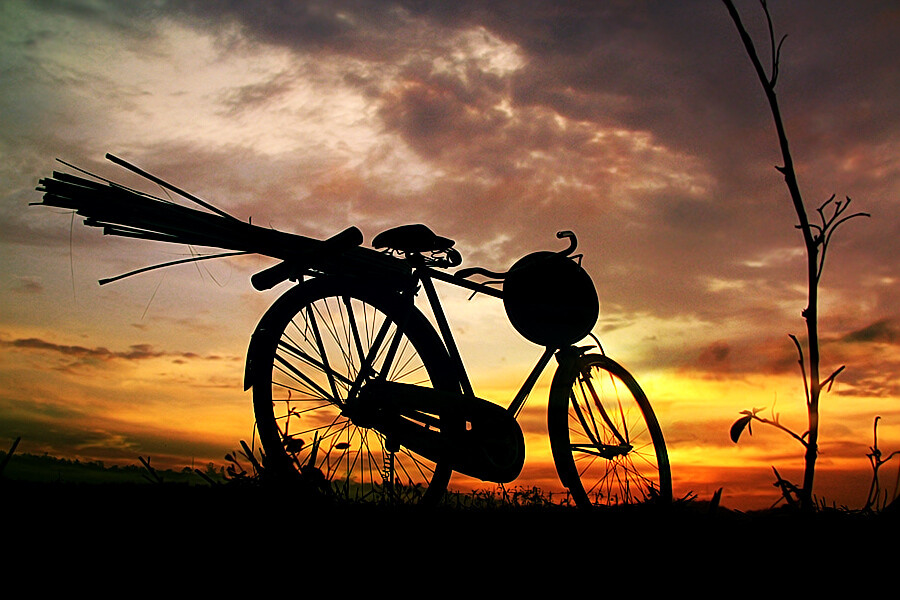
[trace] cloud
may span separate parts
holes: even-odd
[[[149,344],[134,344],[124,351],[113,351],[103,347],[89,347],[74,345],[63,345],[37,338],[21,338],[10,340],[0,340],[0,346],[21,351],[35,351],[68,358],[77,359],[78,363],[70,364],[70,368],[76,364],[92,364],[115,361],[142,361],[160,358],[169,358],[179,365],[190,360],[202,360],[215,361],[223,359],[220,355],[211,355],[201,356],[192,352],[174,352],[158,350]]]
[[[234,117],[246,110],[256,108],[269,103],[290,91],[293,85],[293,79],[289,73],[281,72],[276,74],[266,81],[241,85],[226,92],[219,102],[226,107],[225,112],[225,117]]]
[[[730,361],[729,356],[731,353],[731,349],[728,343],[723,341],[718,341],[704,349],[700,354],[696,361],[696,365],[702,369],[707,370],[718,370],[722,369],[729,370]]]
[[[900,340],[900,331],[894,319],[882,319],[867,326],[847,334],[840,341],[851,343],[876,343],[897,344]]]
[[[18,293],[30,295],[33,294],[40,294],[44,292],[44,286],[40,277],[32,276],[16,276],[13,290]]]
[[[78,272],[105,276],[171,258],[171,249],[70,229],[71,215],[27,207],[37,179],[50,173],[55,155],[128,185],[145,185],[101,159],[110,150],[243,219],[312,237],[326,237],[350,225],[362,226],[368,240],[386,227],[419,221],[456,240],[466,264],[504,270],[526,252],[560,248],[556,230],[575,229],[584,263],[600,292],[604,347],[642,372],[674,374],[688,385],[752,385],[772,374],[797,373],[797,355],[786,333],[804,328],[800,312],[806,302],[804,255],[791,202],[774,167],[781,159],[763,93],[723,6],[709,0],[626,2],[446,2],[351,0],[267,3],[166,0],[149,4],[73,0],[2,4],[0,58],[6,76],[1,90],[0,245],[18,315],[3,348],[40,369],[100,365],[213,360],[227,344],[243,344],[270,297],[217,288],[216,305],[195,278],[171,277],[158,294],[132,280],[97,296],[96,311],[131,324],[153,293],[156,299],[146,321],[114,333],[85,310],[75,319],[46,299],[67,270],[70,247]],[[900,136],[895,2],[850,3],[831,1],[772,4],[777,31],[789,34],[782,55],[779,97],[809,210],[835,192],[874,216],[843,228],[835,238],[821,288],[824,372],[846,363],[834,392],[867,398],[895,397],[898,283]],[[101,334],[109,347],[58,344],[49,333],[60,321],[92,339]],[[764,52],[767,31],[757,2],[740,5]],[[207,378],[171,375],[182,387],[227,384]],[[266,262],[249,257],[228,262],[242,276]],[[710,404],[744,404],[723,389]],[[692,435],[688,417],[676,425],[678,437]],[[166,336],[176,336],[185,352],[175,352]],[[132,334],[154,343],[132,345]]]

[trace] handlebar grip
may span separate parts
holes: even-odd
[[[251,285],[258,291],[265,291],[290,278],[297,265],[283,261],[271,267],[270,267],[251,276]]]

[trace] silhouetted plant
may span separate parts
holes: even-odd
[[[805,468],[802,486],[793,486],[779,476],[777,484],[788,501],[796,494],[800,507],[807,510],[815,508],[812,494],[818,449],[819,419],[819,401],[823,389],[829,389],[835,378],[845,367],[840,367],[823,380],[820,376],[820,357],[818,323],[818,286],[821,279],[828,246],[837,227],[854,217],[870,216],[866,213],[847,213],[852,200],[836,201],[834,195],[817,208],[819,223],[811,222],[798,182],[775,90],[780,64],[780,52],[786,36],[776,43],[771,17],[765,0],[760,0],[768,27],[771,63],[768,74],[761,62],[753,41],[743,25],[739,14],[731,0],[723,0],[735,25],[764,90],[773,117],[784,165],[774,167],[782,174],[799,221],[797,227],[802,234],[807,260],[808,305],[801,313],[806,322],[807,332],[808,360],[805,356],[800,342],[795,335],[790,336],[797,348],[805,392],[809,429],[799,435],[778,422],[777,415],[771,420],[757,416],[760,408],[742,412],[743,416],[735,422],[731,429],[731,439],[736,442],[744,429],[754,421],[775,427],[787,433],[804,447]]]
[[[240,440],[241,450],[239,451],[227,453],[224,458],[228,463],[225,468],[225,477],[227,482],[232,483],[237,483],[258,482],[265,472],[265,470],[261,463],[254,455],[253,451],[244,440]],[[249,462],[250,470],[245,469],[239,457],[241,457]]]
[[[213,486],[218,486],[221,482],[217,481],[209,472],[205,472],[199,469],[194,469],[193,472],[200,477],[210,485]]]
[[[147,473],[142,473],[143,477],[152,483],[161,484],[163,483],[163,479],[161,475],[151,466],[150,461],[150,456],[146,459],[140,456],[138,458],[143,465]]]
[[[878,446],[877,426],[881,416],[876,416],[874,420],[873,429],[873,443],[867,456],[873,469],[873,477],[864,510],[876,510],[885,508],[888,505],[897,501],[898,486],[900,488],[900,469],[898,469],[898,475],[895,481],[893,495],[888,503],[888,491],[882,489],[879,479],[879,469],[896,456],[900,455],[900,451],[895,451],[884,457]]]
[[[17,437],[13,443],[10,449],[3,458],[0,462],[0,476],[1,476],[6,467],[15,451],[22,437]]]

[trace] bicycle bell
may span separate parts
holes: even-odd
[[[523,337],[536,344],[549,347],[559,348],[575,343],[589,334],[599,317],[599,302],[596,290],[590,277],[584,269],[571,258],[555,252],[543,251],[529,254],[517,261],[509,270],[503,283],[503,302],[508,317],[513,326]]]

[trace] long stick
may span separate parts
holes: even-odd
[[[134,165],[107,152],[106,158],[111,161],[168,189],[208,209],[221,216],[237,221],[238,219],[191,194],[174,186]]]

